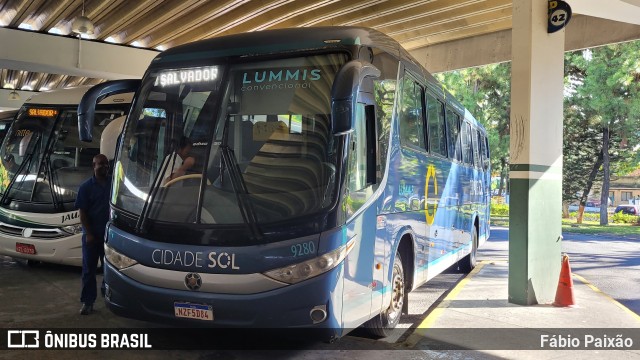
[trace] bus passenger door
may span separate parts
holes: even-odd
[[[372,294],[376,287],[373,281],[375,229],[375,207],[371,207],[366,209],[361,213],[353,218],[347,225],[347,240],[355,239],[354,247],[345,261],[344,277],[343,320],[343,326],[346,328],[353,328],[357,327],[369,318],[371,311]],[[356,193],[350,193],[351,197],[363,196]],[[370,225],[373,220],[373,226]]]
[[[377,208],[374,202],[369,202],[376,188],[375,171],[375,162],[370,159],[375,153],[375,131],[375,114],[372,93],[360,91],[354,119],[354,129],[348,136],[347,178],[346,189],[343,206],[346,210],[347,224],[347,239],[356,238],[355,245],[345,262],[345,276],[343,310],[343,326],[349,328],[358,326],[370,318],[372,303],[372,297],[376,299],[379,309],[382,301],[383,271],[375,272],[375,260],[378,256],[384,259],[384,248],[376,248],[376,226]],[[363,81],[368,82],[372,85],[372,81],[368,78]],[[375,279],[374,273],[378,275]]]

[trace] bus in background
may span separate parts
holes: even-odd
[[[1,144],[8,131],[14,118],[18,111],[16,110],[10,110],[8,111],[0,111],[0,142]]]
[[[394,40],[375,30],[352,27],[316,27],[254,32],[210,39],[172,48],[157,56],[144,76],[126,123],[116,157],[110,219],[105,242],[106,303],[113,312],[126,317],[190,325],[270,328],[301,327],[322,329],[331,339],[363,324],[374,336],[386,336],[407,309],[408,293],[455,263],[468,272],[476,265],[476,249],[489,237],[489,157],[486,130]],[[194,157],[193,166],[173,173],[166,159]],[[92,118],[80,119],[89,127]],[[190,147],[181,150],[185,137]]]
[[[112,159],[115,153],[115,147],[100,151],[100,141],[81,142],[79,138],[77,108],[82,97],[92,86],[72,88],[35,94],[25,101],[12,124],[0,148],[0,254],[25,259],[30,264],[40,261],[78,266],[82,264],[80,215],[75,208],[75,197],[80,184],[93,175],[92,158],[103,151]],[[128,112],[133,93],[115,95],[102,100],[95,108],[95,124],[90,131],[99,140],[104,133],[106,142],[115,143],[124,122],[124,115]]]

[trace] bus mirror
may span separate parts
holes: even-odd
[[[120,116],[109,123],[103,130],[101,135],[100,144],[100,153],[106,155],[109,160],[113,160],[115,157],[117,145],[120,139],[120,135],[122,132],[126,116]]]
[[[332,120],[334,125],[333,127],[334,133],[339,133],[346,132],[352,129],[352,122],[351,118],[352,110],[352,101],[349,99],[344,100],[334,101],[332,105]]]
[[[366,77],[379,77],[381,73],[379,69],[367,62],[360,60],[352,60],[343,66],[337,73],[333,84],[331,93],[332,97],[332,123],[333,133],[336,134],[347,132],[353,129],[353,110],[352,103],[357,97],[360,85]]]
[[[108,96],[121,93],[136,92],[141,83],[140,79],[126,79],[124,80],[108,81],[94,86],[85,93],[78,107],[78,125],[79,137],[81,141],[90,142],[93,140],[93,126],[96,104]]]

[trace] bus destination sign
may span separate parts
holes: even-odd
[[[33,108],[29,108],[28,111],[28,115],[32,117],[54,117],[58,114],[58,110],[54,109]]]

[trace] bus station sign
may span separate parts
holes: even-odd
[[[549,8],[548,11],[548,33],[554,33],[564,28],[569,22],[571,18],[572,12],[571,8],[567,2],[560,0],[549,0],[548,3]]]

